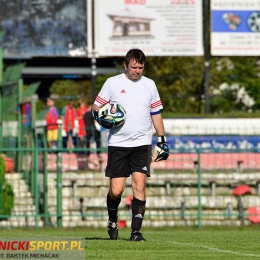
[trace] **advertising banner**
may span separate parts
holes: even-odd
[[[203,55],[202,27],[202,0],[105,0],[96,0],[95,4],[95,50],[97,56],[124,56],[129,49],[134,48],[141,48],[147,56],[199,56]]]
[[[1,46],[3,49],[3,56],[6,58],[12,57],[17,58],[22,57],[29,58],[35,56],[86,56],[87,54],[87,32],[86,11],[87,13],[86,1],[78,0],[71,1],[61,0],[1,0],[0,17],[0,31],[5,31]]]
[[[211,54],[217,56],[260,56],[260,1],[256,0],[211,0]]]
[[[180,153],[180,151],[184,151],[187,153],[196,153],[198,149],[201,149],[201,152],[205,153],[206,152],[214,152],[216,153],[231,152],[237,149],[260,149],[260,136],[229,136],[225,135],[221,136],[214,135],[216,136],[167,136],[167,143],[172,153]],[[153,137],[153,146],[157,145],[157,137]]]

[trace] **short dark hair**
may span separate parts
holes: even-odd
[[[141,64],[144,64],[146,62],[146,58],[144,53],[139,49],[138,49],[132,48],[134,49],[130,49],[127,53],[124,60],[125,63],[128,67],[128,63],[129,64],[131,60],[135,60],[137,62]]]

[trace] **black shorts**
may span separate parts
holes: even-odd
[[[152,145],[145,145],[137,147],[122,147],[108,146],[108,160],[106,170],[106,177],[114,178],[125,177],[129,177],[132,172],[140,172],[145,174],[150,178],[150,167],[152,156]]]

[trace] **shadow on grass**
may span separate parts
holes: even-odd
[[[114,241],[109,238],[97,237],[96,237],[85,237],[85,241],[93,240],[108,241]],[[129,239],[123,238],[118,238],[118,241],[129,241]]]

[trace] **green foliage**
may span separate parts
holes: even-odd
[[[257,112],[260,108],[260,61],[258,57],[212,57],[210,61],[210,86],[209,90],[210,110],[213,115],[221,116],[226,113],[230,113],[251,112],[246,116],[250,117],[252,112]],[[144,75],[154,79],[159,90],[164,106],[164,110],[168,113],[173,113],[189,115],[193,114],[198,115],[203,115],[205,103],[204,70],[204,57],[148,57]],[[223,83],[227,83],[231,88],[221,92],[217,96],[215,93]],[[243,99],[247,100],[249,96],[256,103],[252,106],[248,107],[245,103]],[[241,99],[238,98],[238,93],[243,87],[248,96],[243,95]],[[232,89],[233,85],[238,85],[239,89]]]
[[[69,97],[70,99],[70,97],[74,99],[75,103],[75,106],[77,106],[77,102],[76,101],[82,98],[87,102],[91,102],[91,85],[90,81],[86,80],[70,80],[66,79],[68,80],[58,80],[54,82],[50,88],[50,91],[52,95],[57,95],[58,97],[59,98],[55,100],[55,106],[59,109],[60,113],[62,109],[67,103]],[[40,106],[42,107],[42,103]]]
[[[259,87],[260,81],[260,68],[259,63],[260,61],[258,57],[232,57],[228,58],[224,57],[215,57],[211,59],[211,68],[210,72],[211,78],[210,82],[211,104],[211,112],[216,113],[214,112],[220,111],[221,113],[230,112],[237,112],[246,111],[250,112],[254,111],[257,112],[260,107],[260,91]],[[237,100],[238,92],[237,90],[231,88],[229,91],[223,91],[221,95],[214,95],[214,90],[219,89],[219,86],[224,83],[228,83],[230,87],[231,86],[239,85],[240,91],[243,86],[245,90],[255,103],[251,108],[247,107],[241,100]]]
[[[173,113],[179,112],[192,113],[200,113],[202,108],[201,96],[203,92],[202,86],[203,74],[203,58],[199,57],[194,58],[190,57],[149,57],[148,56],[144,74],[145,75],[153,79],[156,83],[164,106],[164,110]]]
[[[0,194],[0,199],[3,199],[3,207],[0,207],[0,215],[11,215],[12,209],[14,205],[14,194],[13,189],[11,185],[7,183],[3,183],[5,184],[0,188],[1,189]]]
[[[14,195],[13,190],[11,185],[5,182],[5,163],[4,159],[0,153],[0,215],[10,215],[14,204]],[[0,219],[0,220],[4,220],[2,219]]]
[[[3,157],[0,153],[0,187],[4,184],[5,180],[5,162]]]
[[[44,113],[42,113],[45,109],[46,111],[47,106],[46,108],[46,101],[44,100],[38,100],[36,104],[37,118],[38,119],[40,120],[45,119],[46,114],[45,112],[43,117],[42,115]]]
[[[223,116],[226,114],[234,114],[245,113],[246,117],[251,117],[253,113],[258,113],[260,109],[260,61],[258,57],[211,57],[210,62],[210,80],[209,89],[210,111],[212,116]],[[154,80],[158,88],[164,107],[164,112],[171,115],[200,116],[204,116],[205,102],[204,61],[204,57],[147,57],[147,61],[144,72],[144,75]],[[61,110],[67,102],[64,98],[68,96],[78,97],[82,95],[86,97],[89,103],[91,100],[91,81],[61,80],[57,80],[51,87],[51,93],[60,95],[60,99],[56,100],[56,106]],[[107,78],[115,74],[97,76],[96,87],[96,93],[98,93]],[[243,99],[250,98],[255,101],[252,106],[246,105]],[[242,88],[249,97],[244,96],[239,99],[238,95]],[[222,84],[227,84],[230,88],[220,91]],[[37,105],[42,108],[46,105],[44,103]],[[120,67],[123,68],[123,58]],[[232,87],[236,85],[238,89]]]
[[[2,102],[1,106],[2,120],[5,121],[10,121],[15,120],[17,119],[17,115],[15,113],[16,108],[18,104],[18,83],[16,84],[8,85],[3,87],[2,90]]]

